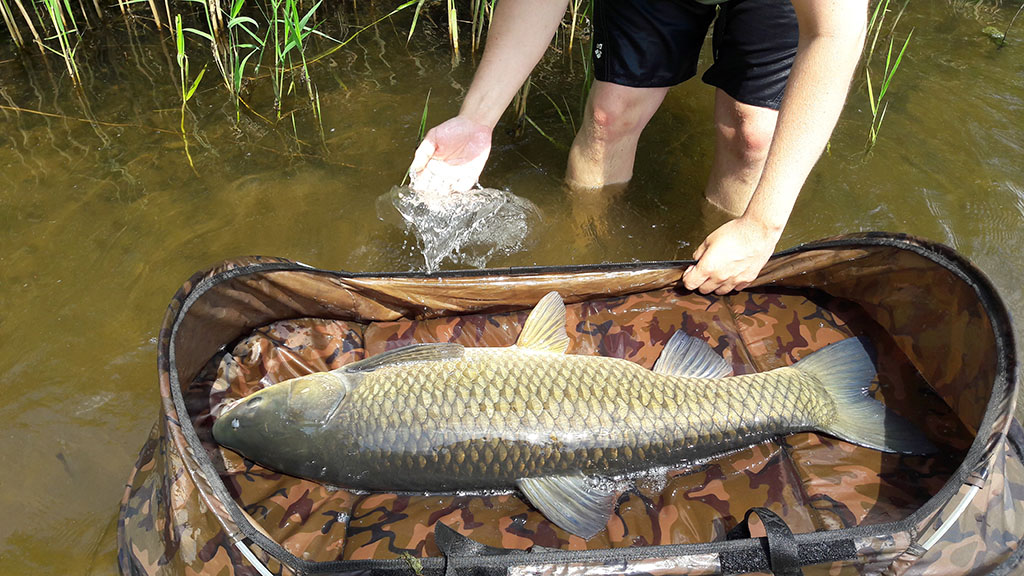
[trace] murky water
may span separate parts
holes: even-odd
[[[66,81],[54,80],[41,62],[0,51],[0,104],[4,105],[0,152],[0,446],[0,573],[115,574],[114,523],[127,474],[158,412],[155,339],[167,302],[186,277],[223,259],[250,254],[283,256],[321,267],[359,271],[423,269],[425,261],[414,233],[378,213],[378,199],[400,183],[411,158],[428,89],[430,125],[454,114],[473,70],[468,60],[453,71],[444,41],[426,30],[405,48],[405,20],[380,25],[313,67],[323,114],[323,146],[307,111],[275,127],[246,112],[234,127],[234,109],[210,73],[188,108],[189,142],[196,173],[189,169],[176,128],[181,115],[172,45],[145,34],[128,43],[120,34],[92,40],[95,58],[85,63],[85,96],[75,96]],[[977,14],[944,2],[914,2],[900,26],[915,27],[913,42],[895,81],[879,144],[869,157],[862,154],[870,120],[864,87],[857,84],[826,154],[808,181],[779,248],[846,232],[877,230],[912,233],[951,244],[987,272],[1016,316],[1024,313],[1024,29],[1001,51],[980,31],[989,23],[1005,28],[1013,9]],[[574,129],[557,114],[551,100],[578,117],[581,70],[555,55],[538,74],[528,111],[554,142],[529,129],[517,139],[501,124],[482,185],[508,191],[535,205],[540,219],[514,249],[486,251],[454,264],[503,266],[685,258],[721,218],[700,201],[711,155],[711,89],[694,81],[673,91],[641,141],[634,182],[622,190],[570,194],[559,183]],[[269,95],[256,91],[250,103],[267,115]],[[57,116],[15,112],[14,106]]]

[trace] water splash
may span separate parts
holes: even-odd
[[[532,202],[503,190],[480,188],[461,193],[433,194],[415,191],[408,187],[396,186],[377,200],[377,213],[383,221],[396,210],[406,231],[414,236],[424,259],[426,272],[436,271],[446,258],[455,263],[481,268],[495,255],[508,255],[523,249],[530,231],[540,219],[540,212]]]

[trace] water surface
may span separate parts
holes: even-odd
[[[313,68],[322,106],[323,144],[308,110],[274,127],[247,112],[235,126],[235,112],[211,70],[189,108],[187,123],[195,173],[189,167],[176,128],[181,114],[172,46],[155,35],[94,34],[81,96],[39,61],[0,50],[0,104],[4,105],[0,145],[0,427],[5,441],[0,444],[0,518],[0,573],[116,574],[114,521],[127,474],[158,413],[155,340],[167,302],[189,274],[228,258],[252,254],[282,256],[332,270],[379,271],[423,269],[425,260],[415,235],[378,211],[378,199],[400,183],[415,148],[422,109],[430,90],[429,124],[455,113],[473,70],[469,58],[453,70],[444,39],[427,28],[405,48],[406,19],[379,25]],[[863,154],[870,118],[864,88],[858,80],[826,154],[812,173],[778,248],[848,232],[882,230],[915,234],[951,245],[987,272],[1016,316],[1024,311],[1024,33],[1000,51],[980,30],[991,22],[1004,29],[1013,10],[977,14],[944,2],[915,2],[900,25],[915,35],[895,81],[879,142],[870,155]],[[573,130],[541,92],[577,117],[582,73],[578,61],[551,54],[537,74],[528,113],[551,139],[530,128],[515,138],[507,121],[496,130],[491,162],[480,180],[484,186],[508,191],[535,205],[541,219],[522,240],[522,249],[484,252],[487,266],[543,265],[685,258],[724,217],[706,207],[700,198],[712,155],[711,89],[694,81],[673,91],[641,140],[635,179],[627,188],[570,194],[560,182]],[[258,87],[250,97],[255,108],[270,116],[268,89]],[[337,21],[368,22],[368,16],[341,12]],[[446,268],[483,263],[466,258]],[[13,106],[57,116],[15,112]]]

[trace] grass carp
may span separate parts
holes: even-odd
[[[454,343],[416,344],[389,351],[330,371],[299,377],[265,388],[228,406],[214,423],[213,434],[219,443],[280,472],[348,488],[381,491],[444,492],[518,488],[550,521],[588,539],[605,527],[615,504],[615,489],[597,480],[690,461],[798,431],[819,431],[878,450],[921,454],[933,449],[917,429],[864,393],[876,371],[862,341],[854,337],[821,349],[789,367],[731,377],[731,366],[705,342],[679,331],[671,338],[652,370],[623,359],[567,354],[565,306],[555,291],[543,298],[529,316],[515,346],[468,348]]]

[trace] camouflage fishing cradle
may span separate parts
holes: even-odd
[[[417,274],[364,275],[326,271],[283,260],[255,258],[229,262],[193,277],[172,300],[160,335],[159,362],[162,415],[141,452],[122,501],[119,525],[119,563],[123,574],[331,574],[530,575],[669,574],[704,575],[767,572],[778,574],[1019,574],[1024,530],[1024,435],[1013,412],[1017,383],[1016,351],[1007,310],[985,277],[951,249],[909,237],[872,233],[818,242],[775,255],[749,290],[720,298],[683,291],[677,282],[687,262],[674,262]],[[549,290],[558,290],[567,302],[569,353],[622,357],[650,368],[677,328],[703,337],[732,364],[737,374],[785,366],[830,343],[852,336],[868,337],[878,351],[878,378],[871,393],[921,428],[943,451],[928,457],[885,454],[813,433],[792,435],[669,472],[666,482],[641,482],[621,495],[607,530],[587,541],[560,530],[513,493],[445,495],[360,493],[333,489],[266,469],[216,445],[209,430],[220,405],[271,384],[313,371],[323,371],[412,342],[454,341],[467,346],[503,346],[513,343],[530,308]]]

